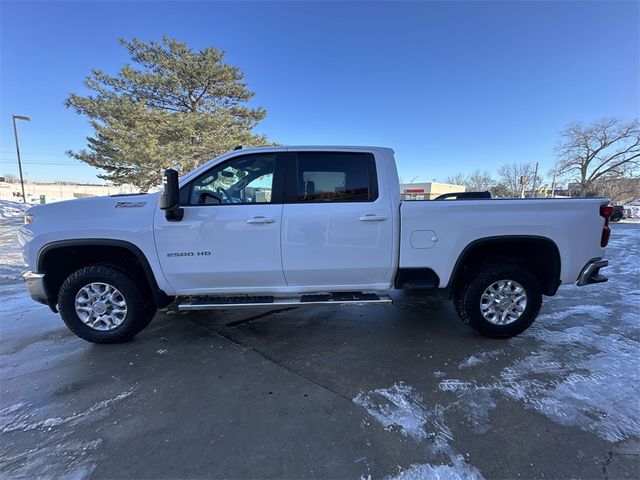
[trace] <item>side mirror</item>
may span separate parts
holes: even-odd
[[[179,221],[183,219],[184,211],[179,205],[179,193],[178,174],[176,170],[168,169],[164,171],[163,182],[163,192],[159,200],[159,208],[165,211],[165,216],[168,221]]]

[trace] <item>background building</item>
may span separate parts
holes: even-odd
[[[423,183],[416,183],[400,184],[401,199],[406,200],[431,200],[445,193],[464,192],[466,186],[433,182],[425,182]]]
[[[47,203],[78,198],[111,195],[125,193],[136,193],[138,190],[133,187],[127,186],[102,185],[96,184],[81,184],[69,182],[41,183],[25,182],[24,185],[26,198],[28,203],[41,203],[41,197],[44,197],[44,202]],[[0,200],[22,201],[21,184],[15,181],[7,182],[0,178]]]

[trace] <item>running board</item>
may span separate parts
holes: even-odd
[[[181,311],[223,309],[242,307],[270,307],[293,306],[344,305],[373,304],[392,304],[391,296],[384,294],[365,293],[357,292],[340,292],[338,293],[307,294],[284,297],[264,296],[215,296],[193,297],[180,303],[177,309]]]

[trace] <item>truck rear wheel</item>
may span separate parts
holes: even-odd
[[[65,280],[59,292],[58,307],[62,318],[69,329],[82,339],[95,343],[116,343],[129,340],[146,327],[154,316],[155,309],[138,284],[124,272],[110,266],[99,265],[84,267],[74,272]]]
[[[454,292],[454,306],[460,318],[478,332],[488,337],[495,338],[509,338],[522,332],[530,326],[538,315],[542,301],[542,292],[538,279],[525,268],[518,265],[497,264],[488,266],[468,280]]]

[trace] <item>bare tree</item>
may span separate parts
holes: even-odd
[[[467,177],[465,185],[469,191],[485,191],[491,189],[495,182],[491,176],[490,172],[486,171],[475,170]]]
[[[446,177],[445,183],[465,186],[467,191],[483,191],[490,190],[495,183],[489,171],[477,169],[467,175],[463,173],[459,173]]]
[[[526,176],[527,180],[524,186],[526,191],[528,186],[533,184],[535,168],[533,164],[529,163],[512,163],[501,166],[498,170],[500,181],[506,189],[508,196],[515,197],[520,197],[522,189],[521,178]],[[538,177],[535,185],[540,185],[540,178]]]
[[[599,182],[608,178],[623,177],[625,173],[630,171],[632,177],[636,176],[640,167],[640,124],[637,119],[629,122],[623,122],[617,119],[610,118],[601,120],[590,125],[585,126],[579,122],[570,124],[562,131],[560,143],[556,149],[557,157],[557,169],[559,174],[578,183],[581,196],[585,196],[596,191]]]
[[[450,175],[445,179],[445,183],[453,185],[466,185],[467,180],[466,176],[462,173],[458,173],[454,175]]]

